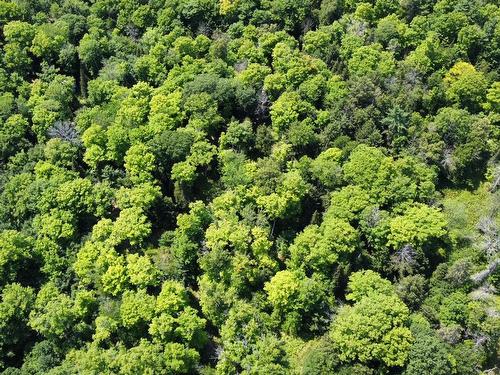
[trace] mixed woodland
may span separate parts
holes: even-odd
[[[465,375],[498,373],[500,323],[500,6],[493,0],[0,0],[0,373],[5,375],[70,374],[330,375]]]

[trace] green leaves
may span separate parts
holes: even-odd
[[[30,262],[36,257],[32,250],[32,240],[28,237],[14,230],[5,230],[0,232],[0,288],[11,282],[14,282],[17,278],[19,272],[26,272]]]
[[[155,167],[154,162],[154,156],[146,145],[142,144],[135,144],[128,150],[124,158],[124,167],[129,178],[133,184],[139,184],[153,181],[152,171],[153,172]]]
[[[28,318],[33,306],[35,298],[33,289],[28,287],[24,287],[17,283],[2,285],[0,304],[0,368],[4,368],[5,364],[13,361],[19,361],[22,354],[21,352],[24,348],[32,339],[32,332],[28,326]]]
[[[300,332],[314,331],[314,327],[307,325],[316,318],[321,317],[325,312],[325,303],[327,299],[324,280],[314,277],[310,278],[300,271],[294,271],[284,270],[276,273],[269,282],[263,286],[273,307],[273,316],[281,325],[283,331],[292,334],[297,334]]]
[[[443,81],[446,87],[446,95],[449,100],[473,111],[478,109],[484,100],[488,86],[487,80],[483,73],[476,71],[473,65],[465,62],[458,62],[450,69],[444,78]]]
[[[395,291],[392,285],[388,280],[384,279],[377,273],[370,270],[360,271],[350,274],[348,288],[349,292],[346,296],[346,299],[351,301],[358,302],[364,298],[368,298],[374,294],[381,294],[389,296],[394,295]]]
[[[353,360],[363,362],[378,361],[388,366],[403,366],[407,360],[413,339],[410,331],[405,325],[408,319],[408,308],[394,295],[374,294],[363,298],[353,306],[346,306],[341,309],[334,321],[330,335],[331,339],[340,352],[339,356],[341,360]]]
[[[125,291],[122,297],[120,308],[120,320],[122,325],[126,328],[130,328],[136,326],[141,323],[147,323],[152,319],[154,311],[154,297],[147,294],[145,290],[142,289],[137,292]]]
[[[327,150],[322,152],[311,164],[311,172],[327,189],[331,189],[339,185],[342,179],[342,172],[340,162],[342,155],[342,151],[337,148],[330,148]]]
[[[96,301],[91,293],[84,291],[77,292],[75,300],[65,294],[61,293],[53,283],[46,283],[40,290],[37,295],[33,309],[30,314],[29,325],[35,330],[47,338],[59,338],[57,339],[69,338],[73,334],[83,334],[90,328],[76,324],[88,316],[92,311]]]
[[[359,47],[353,53],[348,62],[349,75],[353,77],[358,77],[366,75],[373,75],[382,78],[389,76],[394,73],[395,67],[395,61],[392,53],[382,50],[380,45],[376,44]]]
[[[341,261],[346,259],[349,255],[355,251],[357,247],[358,235],[357,231],[346,221],[334,218],[324,220],[320,228],[314,225],[306,227],[306,229],[295,238],[294,244],[290,246],[290,265],[294,268],[304,269],[310,271],[320,272],[326,275],[331,273],[334,265]]]
[[[0,373],[95,374],[358,374],[470,374],[493,367],[498,347],[498,273],[495,269],[498,231],[497,177],[499,89],[496,69],[500,54],[498,31],[499,8],[494,1],[358,0],[91,0],[0,0],[0,278]]]
[[[390,221],[390,233],[388,236],[388,246],[398,249],[406,244],[417,246],[424,246],[436,240],[442,239],[446,233],[446,222],[443,214],[438,209],[422,205],[410,208],[401,216],[396,217]]]

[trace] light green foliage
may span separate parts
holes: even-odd
[[[451,325],[455,324],[464,325],[468,319],[468,315],[469,311],[468,305],[470,301],[468,297],[462,292],[455,292],[443,300],[439,313],[440,320],[443,324],[447,325]]]
[[[32,111],[32,128],[36,135],[39,141],[43,141],[47,139],[49,129],[59,120],[66,120],[71,112],[71,104],[73,97],[75,82],[73,77],[61,75],[57,75],[48,83],[39,79],[34,82],[31,90],[31,94],[27,103]]]
[[[346,296],[346,300],[351,300],[355,302],[359,302],[364,298],[368,298],[374,294],[381,294],[389,296],[394,295],[395,292],[393,287],[389,281],[380,277],[380,275],[373,271],[369,270],[365,271],[361,271],[351,274],[349,278],[349,292]]]
[[[365,189],[371,195],[371,200],[380,204],[385,204],[389,203],[394,204],[402,203],[406,201],[419,201],[431,198],[433,196],[435,188],[434,183],[435,175],[433,171],[424,164],[416,159],[411,157],[407,157],[396,160],[385,156],[380,149],[364,145],[360,145],[353,150],[348,160],[343,166],[343,172],[346,180]]]
[[[171,130],[176,129],[184,118],[184,114],[180,108],[182,95],[180,91],[173,92],[166,95],[161,93],[152,96],[150,105],[151,109],[149,115],[149,125],[153,130],[157,136],[161,131],[166,129]]]
[[[69,141],[63,140],[60,138],[53,138],[48,140],[43,150],[44,156],[46,160],[52,164],[56,165],[61,167],[70,168],[74,167],[77,161],[78,155],[78,147],[74,144]],[[79,179],[75,181],[75,185],[83,184],[87,181],[82,182],[83,179]]]
[[[190,346],[197,348],[201,348],[206,341],[204,329],[206,320],[198,316],[197,311],[189,306],[189,302],[188,295],[185,289],[181,284],[171,281],[167,281],[163,283],[161,291],[153,307],[156,314],[149,327],[149,333],[153,336],[153,340],[160,342],[175,339],[180,340]]]
[[[263,209],[270,218],[284,218],[298,210],[302,199],[308,191],[309,187],[298,171],[293,170],[284,174],[281,182],[274,193],[257,197],[256,201],[257,205]]]
[[[296,122],[304,120],[305,116],[311,112],[311,108],[307,103],[302,101],[298,93],[294,92],[285,92],[276,100],[271,109],[271,118],[274,131],[279,135],[283,134],[288,129]]]
[[[20,148],[23,148],[29,144],[24,140],[24,136],[29,125],[26,119],[17,114],[9,117],[0,127],[0,160],[5,160]]]
[[[56,286],[52,283],[47,283],[39,291],[29,318],[29,325],[42,335],[48,338],[62,338],[80,330],[89,329],[83,325],[76,324],[91,312],[95,303],[95,299],[91,292],[83,291],[76,293],[74,300],[66,294],[60,293]]]
[[[330,62],[333,56],[332,56],[335,51],[335,44],[336,30],[333,26],[327,27],[322,27],[317,30],[307,32],[304,36],[304,44],[303,51],[310,55],[321,59],[326,62]]]
[[[270,283],[265,287],[272,304],[282,309],[288,306],[294,308],[293,304],[290,303],[292,298],[297,298],[298,296],[300,285],[300,274],[287,271],[280,271],[275,275]]]
[[[163,283],[161,291],[156,302],[155,310],[159,313],[164,312],[171,315],[180,311],[184,306],[187,302],[187,295],[186,291],[183,286],[179,283],[174,281],[167,281]]]
[[[92,184],[91,180],[79,178],[62,184],[60,185],[56,194],[56,200],[59,208],[79,214],[91,214],[98,215],[104,211],[109,207],[109,201],[113,194],[110,186],[104,183],[102,184]]]
[[[356,218],[362,210],[370,204],[370,198],[367,192],[358,186],[354,185],[349,185],[337,191],[332,193],[330,206],[325,214],[325,218],[334,217],[347,220],[352,220]]]
[[[148,322],[152,319],[154,311],[154,304],[155,300],[153,296],[148,295],[145,290],[142,289],[137,292],[126,291],[123,295],[120,307],[120,320],[122,325],[126,328],[130,328],[139,324]]]
[[[390,223],[390,232],[388,236],[388,245],[393,247],[394,249],[398,249],[407,244],[415,246],[423,246],[432,242],[443,238],[446,233],[446,222],[443,214],[438,209],[422,205],[409,208],[403,215],[393,218]]]
[[[410,331],[406,326],[408,319],[408,309],[395,295],[373,294],[367,298],[363,298],[353,306],[347,306],[342,308],[335,319],[330,333],[330,337],[339,351],[339,359],[344,360],[356,360],[362,362],[379,361],[389,366],[403,366],[407,361],[413,339]]]
[[[251,122],[247,120],[241,123],[233,122],[229,124],[226,132],[221,134],[220,139],[220,146],[223,148],[233,148],[237,150],[244,150],[248,149],[252,142],[254,137],[252,126]]]
[[[90,166],[94,168],[99,164],[97,163],[107,160],[106,149],[107,136],[103,128],[99,125],[95,124],[86,129],[82,136],[82,142],[86,148],[84,157],[84,161]]]
[[[126,208],[121,211],[119,216],[114,223],[110,239],[113,244],[119,244],[128,241],[133,246],[141,244],[150,233],[151,231],[151,225],[146,216],[140,208],[132,207],[134,208]]]
[[[364,187],[370,187],[374,182],[376,178],[376,173],[384,157],[382,150],[364,145],[360,145],[352,152],[347,163],[344,164],[343,171],[346,179],[355,184]]]
[[[127,273],[131,284],[135,285],[140,288],[158,284],[158,271],[152,263],[149,257],[140,256],[136,254],[129,254],[127,257]]]
[[[288,370],[288,364],[284,347],[283,341],[273,336],[266,336],[257,342],[256,346],[253,352],[242,361],[242,365],[246,368],[242,373],[242,375],[255,375],[264,373],[269,374],[286,374]]]
[[[107,47],[105,38],[100,37],[98,34],[86,33],[82,38],[77,48],[78,50],[78,55],[81,60],[90,71],[96,71],[100,67],[102,59],[105,56]]]
[[[235,367],[248,355],[251,353],[253,344],[259,341],[260,337],[270,331],[271,321],[270,316],[264,313],[251,304],[239,300],[229,312],[227,319],[221,327],[221,337],[224,343],[224,354],[217,365],[217,370],[221,373],[235,371]],[[252,345],[245,344],[250,342]]]
[[[361,47],[355,50],[352,56],[348,62],[349,74],[354,77],[358,77],[370,74],[383,78],[392,74],[395,69],[395,64],[393,55],[389,52],[381,51],[380,45],[375,44],[373,45]]]
[[[499,113],[500,111],[500,82],[494,82],[490,88],[488,90],[486,96],[486,103],[483,104],[483,106],[486,110],[490,110],[494,112]]]
[[[129,178],[133,184],[139,184],[153,181],[152,171],[154,170],[154,156],[144,144],[135,144],[127,152],[124,158],[124,166]]]
[[[86,374],[317,375],[433,374],[472,375],[496,368],[500,338],[498,292],[500,150],[499,111],[500,9],[494,0],[260,0],[0,0],[0,374]]]
[[[277,317],[282,323],[283,330],[291,333],[295,333],[304,328],[303,315],[310,317],[316,314],[321,315],[326,296],[322,280],[313,278],[309,278],[299,271],[290,271],[286,270],[277,272],[269,282],[265,284],[264,289],[267,293],[270,302],[274,308],[273,315]]]
[[[113,296],[117,296],[125,291],[129,282],[126,265],[123,257],[117,256],[111,252],[104,254],[104,257],[97,258],[98,266],[100,266],[102,261],[102,274],[100,281],[103,291]]]
[[[49,61],[55,59],[63,45],[67,40],[69,31],[69,27],[67,23],[63,21],[59,21],[54,23],[49,23],[38,26],[31,45],[30,51],[37,57],[48,59]]]
[[[10,282],[15,281],[18,272],[22,271],[24,267],[27,267],[31,259],[36,256],[31,249],[32,242],[30,238],[14,230],[5,230],[0,233],[0,285],[3,286]]]
[[[453,102],[461,105],[471,110],[477,109],[480,104],[483,103],[488,85],[486,78],[483,73],[477,71],[473,65],[465,62],[458,62],[450,69],[444,78],[444,82],[447,88],[446,91],[446,95],[449,100]]]
[[[24,287],[16,283],[5,285],[2,289],[0,303],[0,354],[0,367],[4,367],[4,361],[18,354],[9,349],[24,345],[30,339],[31,333],[28,327],[28,318],[34,302],[34,292],[32,288]]]
[[[35,34],[35,30],[31,24],[27,22],[19,21],[12,21],[5,24],[3,30],[6,41],[10,43],[18,43],[21,47],[26,47],[30,45]]]
[[[311,172],[325,187],[330,189],[334,187],[340,183],[342,170],[340,164],[340,159],[342,155],[342,151],[337,148],[331,148],[321,153],[312,163],[311,166]]]
[[[188,373],[193,370],[198,362],[200,357],[198,353],[193,349],[187,348],[181,344],[177,343],[169,343],[165,345],[164,355],[166,371],[177,373]]]
[[[53,209],[48,213],[35,217],[33,224],[39,237],[46,237],[53,240],[62,240],[71,239],[74,235],[74,216],[68,211]]]
[[[310,226],[297,236],[294,243],[290,248],[291,257],[290,261],[294,268],[304,268],[310,270],[321,272],[328,274],[331,267],[339,261],[344,259],[356,250],[358,235],[357,231],[347,222],[343,220],[334,218],[329,218],[324,220],[320,227],[314,226]]]
[[[185,161],[179,162],[173,165],[171,174],[173,180],[183,183],[192,184],[197,176],[197,167],[205,167],[209,165],[216,153],[215,147],[207,142],[203,141],[194,143],[191,147],[190,154]]]

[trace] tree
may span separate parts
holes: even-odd
[[[473,65],[465,62],[458,62],[447,73],[443,80],[446,87],[446,97],[452,102],[465,107],[472,111],[477,111],[484,100],[488,86],[488,83],[483,73],[477,71]]]
[[[243,367],[242,375],[255,375],[264,373],[268,374],[279,375],[288,373],[288,366],[285,349],[282,341],[272,336],[265,336],[258,341],[257,342],[254,351],[242,361],[242,369]]]
[[[33,264],[36,259],[37,255],[32,253],[32,239],[14,230],[5,230],[0,233],[0,286],[8,285],[8,283],[17,281],[19,272],[23,270],[26,272]]]
[[[348,62],[348,67],[350,76],[355,77],[359,77],[367,75],[372,75],[375,77],[385,78],[394,73],[395,65],[393,54],[386,51],[382,51],[381,45],[375,44],[373,45],[360,47],[355,50]]]
[[[486,103],[484,104],[483,105],[486,110],[489,110],[497,113],[500,112],[500,82],[494,82],[490,88],[488,90],[486,96]]]
[[[272,13],[274,19],[278,21],[286,31],[294,33],[300,32],[300,28],[304,27],[307,17],[310,16],[311,4],[310,0],[303,0],[296,2],[292,2],[284,0],[267,0],[264,5],[267,9],[268,7]]]
[[[155,300],[154,296],[148,295],[144,289],[134,292],[128,290],[123,294],[120,309],[120,322],[125,328],[130,329],[134,328],[138,329],[138,335],[142,331],[139,327],[145,328],[146,326],[151,320],[153,316],[155,305]]]
[[[104,58],[107,54],[107,50],[108,46],[106,39],[100,36],[96,33],[86,33],[81,39],[78,48],[78,55],[80,59],[86,67],[91,74],[95,75],[102,64]]]
[[[325,213],[325,219],[332,217],[335,218],[351,221],[357,218],[365,208],[369,206],[370,202],[370,196],[364,189],[356,185],[350,185],[343,187],[339,190],[332,193],[329,209]]]
[[[349,159],[343,166],[343,172],[347,181],[362,187],[370,188],[376,177],[376,173],[373,173],[378,170],[384,157],[382,151],[376,148],[365,145],[358,145],[352,152],[349,157]]]
[[[435,375],[441,375],[449,374],[452,370],[452,365],[450,362],[450,355],[444,343],[432,335],[422,334],[418,334],[416,337],[409,353],[409,360],[404,374],[421,374],[423,373]]]
[[[37,342],[25,357],[21,370],[22,372],[30,374],[36,374],[36,375],[45,373],[58,366],[62,359],[62,354],[59,347],[52,341],[48,340]]]
[[[387,244],[395,249],[399,249],[404,245],[409,244],[413,246],[422,247],[427,246],[438,240],[443,239],[446,234],[446,222],[443,214],[437,209],[429,206],[421,205],[407,209],[404,215],[393,218],[390,224],[390,231]]]
[[[427,292],[427,281],[424,276],[420,275],[410,275],[402,278],[396,286],[396,291],[398,295],[405,304],[413,311],[417,310],[419,308],[425,297]]]
[[[294,268],[300,268],[304,269],[308,272],[313,271],[329,275],[333,266],[339,262],[346,260],[348,256],[355,251],[358,237],[358,233],[349,223],[344,220],[327,216],[320,227],[313,225],[309,226],[295,238],[294,242],[290,247],[290,265]]]
[[[440,320],[442,324],[447,325],[459,324],[460,325],[465,326],[468,320],[469,308],[468,310],[469,299],[465,293],[457,291],[445,298],[442,302],[439,313]]]
[[[30,67],[32,62],[29,51],[35,32],[35,28],[30,23],[19,21],[12,21],[4,25],[4,32],[6,43],[4,46],[4,60],[6,67],[12,71],[15,71],[26,74]]]
[[[158,277],[159,273],[158,269],[153,265],[149,257],[144,256],[140,256],[136,254],[129,254],[127,257],[127,273],[131,284],[135,285],[140,288],[144,288],[148,286],[153,286],[159,283]]]
[[[55,339],[72,338],[72,334],[76,336],[73,339],[89,333],[90,329],[89,325],[84,324],[83,320],[94,311],[96,301],[92,292],[83,291],[77,292],[74,300],[66,294],[61,293],[53,283],[49,282],[42,287],[38,293],[32,310],[29,316],[29,326],[45,337],[51,339]]]
[[[270,316],[251,303],[240,300],[237,300],[228,312],[227,319],[222,326],[220,331],[223,350],[221,358],[217,365],[217,370],[221,373],[234,371],[241,366],[242,362],[247,356],[251,354],[253,348],[263,335],[270,333],[272,325]]]
[[[326,296],[323,281],[318,278],[309,278],[299,271],[279,271],[264,287],[270,302],[274,308],[273,314],[282,324],[283,330],[294,333],[313,328],[307,326],[308,321],[314,321],[314,316],[319,317],[326,312],[325,309]]]
[[[147,238],[151,231],[151,224],[140,208],[133,207],[131,208],[126,208],[121,211],[119,216],[113,225],[113,227],[110,239],[112,243],[117,245],[126,241],[133,246],[139,245]]]
[[[380,275],[375,272],[370,270],[360,271],[350,274],[348,286],[349,292],[346,296],[346,299],[351,301],[358,302],[365,298],[370,298],[371,295],[376,294],[381,294],[389,296],[394,295],[395,291],[391,283],[387,280],[380,277]]]
[[[390,46],[397,51],[400,52],[403,50],[406,44],[406,36],[408,32],[408,28],[406,24],[402,21],[394,14],[389,14],[389,15],[379,20],[377,26],[375,30],[375,37],[378,42],[385,46]]]
[[[407,361],[413,340],[411,332],[406,326],[409,314],[408,309],[395,295],[373,294],[367,298],[363,298],[353,306],[346,306],[341,308],[333,323],[330,333],[330,337],[339,352],[339,358],[343,361],[358,361],[365,363],[376,361],[390,367],[397,366],[403,366]]]
[[[32,42],[30,51],[36,56],[53,62],[57,57],[62,47],[68,40],[69,28],[67,23],[61,20],[53,23],[48,23],[38,26]]]
[[[307,342],[302,351],[301,356],[300,373],[306,375],[322,374],[335,373],[338,369],[340,362],[338,354],[334,349],[333,343],[329,339],[327,336]]]
[[[0,346],[1,350],[0,361],[0,368],[4,368],[11,364],[15,364],[20,361],[26,346],[33,340],[33,334],[28,325],[28,318],[34,302],[34,292],[32,288],[24,287],[16,283],[4,285],[1,291],[0,310]]]
[[[499,111],[500,12],[497,1],[429,0],[0,0],[0,372],[7,374],[321,374],[356,375],[393,374],[476,374],[496,366],[500,327],[496,292],[500,286],[498,253]]]
[[[342,155],[342,151],[337,148],[331,148],[327,150],[322,152],[311,164],[311,172],[326,188],[331,189],[337,186],[340,182],[342,177],[341,174],[342,172],[340,164],[340,160]]]
[[[279,135],[283,134],[290,126],[296,122],[304,120],[307,115],[312,112],[312,107],[302,100],[297,92],[284,92],[273,104],[270,111],[273,128],[278,136]]]
[[[283,175],[279,185],[276,189],[276,192],[269,195],[262,195],[257,197],[256,202],[258,206],[262,208],[269,217],[274,219],[287,217],[300,209],[301,201],[307,193],[309,189],[308,185],[297,170],[291,170]]]
[[[137,184],[149,182],[153,180],[152,172],[154,171],[154,155],[149,150],[147,146],[143,144],[135,144],[127,152],[124,159],[125,163],[124,165],[129,178],[133,184]]]

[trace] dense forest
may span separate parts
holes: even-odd
[[[422,375],[497,374],[500,328],[500,9],[495,0],[0,0],[0,373],[9,375],[42,374],[365,375],[388,374]]]

